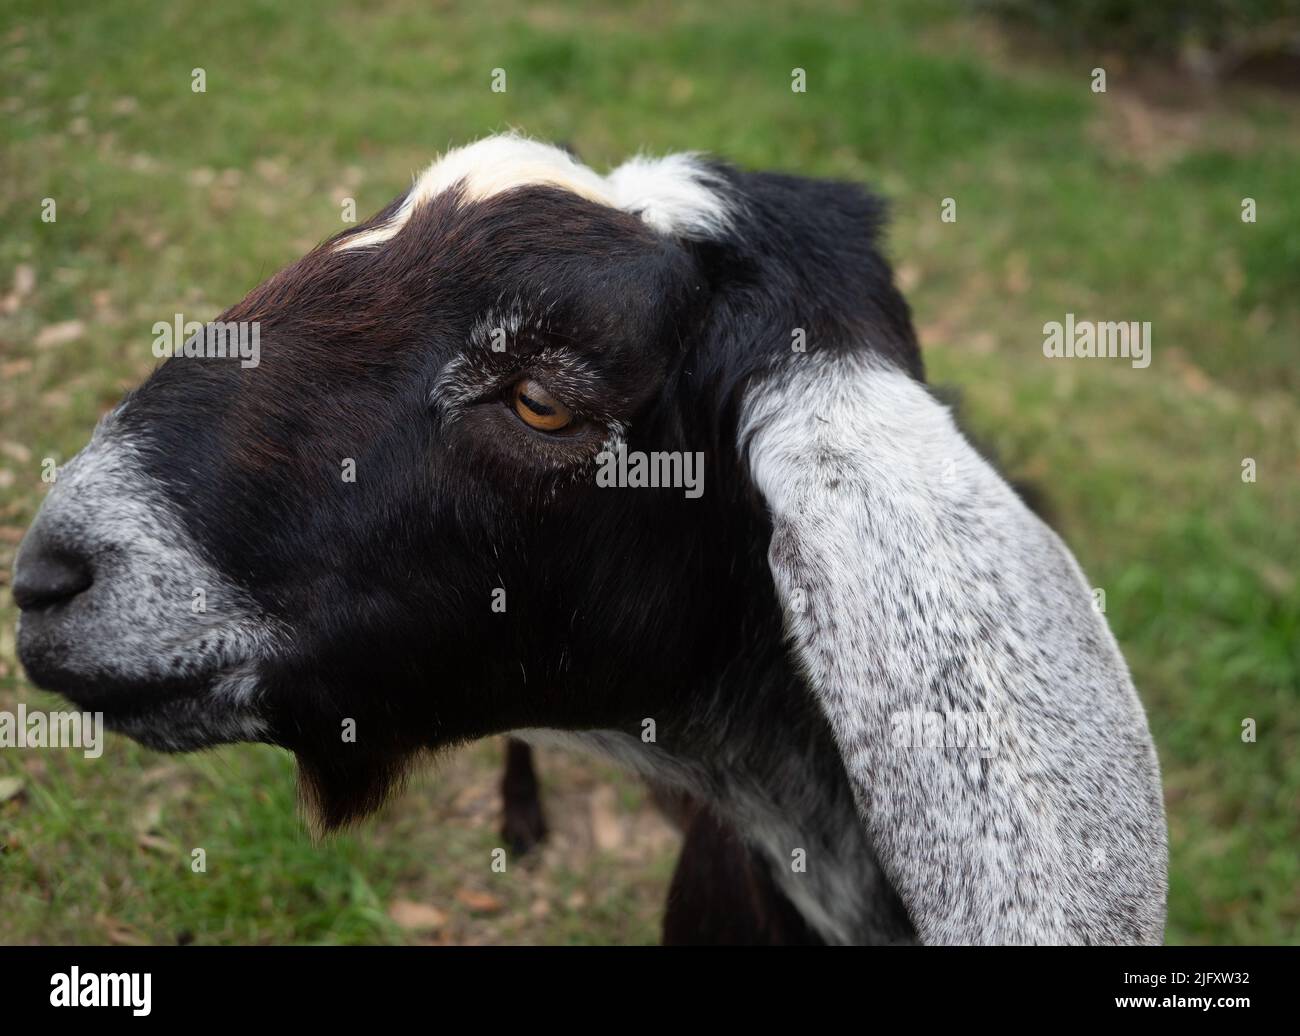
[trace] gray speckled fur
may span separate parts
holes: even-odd
[[[250,604],[244,592],[207,561],[157,484],[139,470],[131,437],[122,434],[112,413],[99,424],[90,443],[60,470],[32,527],[54,543],[77,543],[94,565],[98,589],[60,606],[63,618],[54,635],[44,634],[28,650],[58,657],[64,669],[90,680],[145,683],[151,680],[186,679],[206,684],[205,694],[166,702],[145,720],[133,715],[109,717],[110,726],[157,748],[171,750],[195,748],[214,741],[256,739],[265,727],[256,702],[257,664],[272,652],[280,630]],[[197,613],[191,608],[195,588],[204,590],[206,610]],[[30,538],[19,551],[36,549]]]
[[[808,355],[793,358],[785,369],[750,392],[741,424],[753,474],[775,524],[769,557],[794,651],[832,726],[870,842],[925,943],[1159,943],[1163,935],[1167,881],[1166,828],[1157,760],[1142,709],[1119,651],[1070,552],[963,438],[945,408],[905,374],[863,358]],[[898,747],[891,738],[891,715],[910,709],[997,714],[1004,739],[988,759],[977,750]]]
[[[698,736],[690,744],[673,749],[645,743],[635,736],[615,731],[522,730],[515,733],[534,744],[575,750],[602,756],[659,785],[684,790],[726,818],[761,855],[782,891],[823,939],[832,944],[889,944],[915,941],[915,935],[876,860],[857,819],[844,777],[822,723],[805,723],[797,714],[783,715],[783,708],[803,697],[799,687],[773,684],[769,711],[719,722],[719,711],[727,694],[714,701],[702,700],[693,724]],[[804,870],[792,867],[792,851],[804,851]]]

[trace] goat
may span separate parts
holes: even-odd
[[[252,291],[221,318],[260,326],[260,364],[186,354],[166,361],[99,424],[88,446],[62,470],[19,549],[14,576],[20,658],[34,683],[58,691],[145,745],[181,752],[233,740],[272,743],[296,754],[306,808],[328,830],[372,812],[419,755],[497,733],[599,753],[706,806],[695,838],[786,903],[757,926],[776,937],[837,943],[1146,943],[1162,939],[1166,890],[1166,832],[1157,757],[1125,663],[1069,550],[974,449],[927,387],[909,310],[878,247],[884,205],[858,186],[739,169],[692,155],[634,159],[602,176],[559,149],[508,134],[449,151],[378,215],[335,236]],[[705,490],[598,480],[604,459],[703,457]],[[710,910],[709,880],[676,888],[677,899]]]

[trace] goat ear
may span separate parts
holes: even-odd
[[[793,654],[832,731],[870,841],[923,941],[936,943],[1157,942],[1162,938],[1166,884],[1166,835],[1157,759],[1127,668],[1070,551],[963,438],[948,413],[918,381],[879,358],[811,353],[793,357],[746,391],[740,432],[753,480],[769,508],[772,530],[768,558]]]

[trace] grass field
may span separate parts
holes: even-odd
[[[933,380],[962,387],[966,415],[1013,473],[1039,481],[1106,608],[1146,704],[1163,765],[1171,836],[1170,943],[1300,943],[1300,416],[1296,395],[1300,346],[1300,106],[1294,96],[1232,91],[1204,97],[1142,63],[1016,39],[941,3],[822,4],[758,18],[755,4],[718,0],[670,16],[662,3],[528,6],[385,0],[318,11],[314,5],[7,0],[0,20],[0,516],[0,710],[55,701],[29,688],[17,668],[8,580],[15,545],[43,496],[42,459],[66,460],[84,443],[96,418],[153,367],[151,324],[176,312],[205,320],[340,226],[342,200],[355,197],[361,217],[387,203],[439,149],[508,127],[571,144],[600,169],[637,150],[708,149],[741,164],[872,182],[893,201],[891,253],[912,304]],[[186,759],[160,756],[113,737],[99,761],[72,752],[0,751],[0,942],[654,942],[676,840],[636,784],[588,761],[547,754],[541,759],[556,836],[541,857],[492,874],[499,747],[488,743],[454,757],[357,831],[314,846],[296,815],[291,761],[270,748],[237,747]],[[1044,359],[1042,325],[1065,316],[1152,322],[1153,363]],[[192,848],[207,849],[207,873],[190,872]],[[1107,68],[1107,93],[1091,92],[1091,69]],[[939,220],[942,198],[956,199],[957,222]],[[807,70],[807,92],[791,92],[793,68]],[[41,222],[43,198],[56,199],[57,222]],[[191,69],[205,69],[206,93],[191,91]],[[1256,199],[1257,223],[1240,219],[1245,197]],[[507,73],[505,93],[490,90],[495,68]],[[1242,481],[1243,459],[1255,460],[1256,481]]]

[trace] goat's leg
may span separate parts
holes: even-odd
[[[546,839],[547,829],[531,747],[526,743],[514,738],[507,738],[505,766],[501,785],[503,805],[503,818],[501,832],[511,853],[521,856]]]
[[[730,825],[714,816],[707,808],[697,805],[686,823],[682,850],[670,887],[662,932],[663,945],[820,945],[823,941],[776,884],[765,861],[758,859]]]

